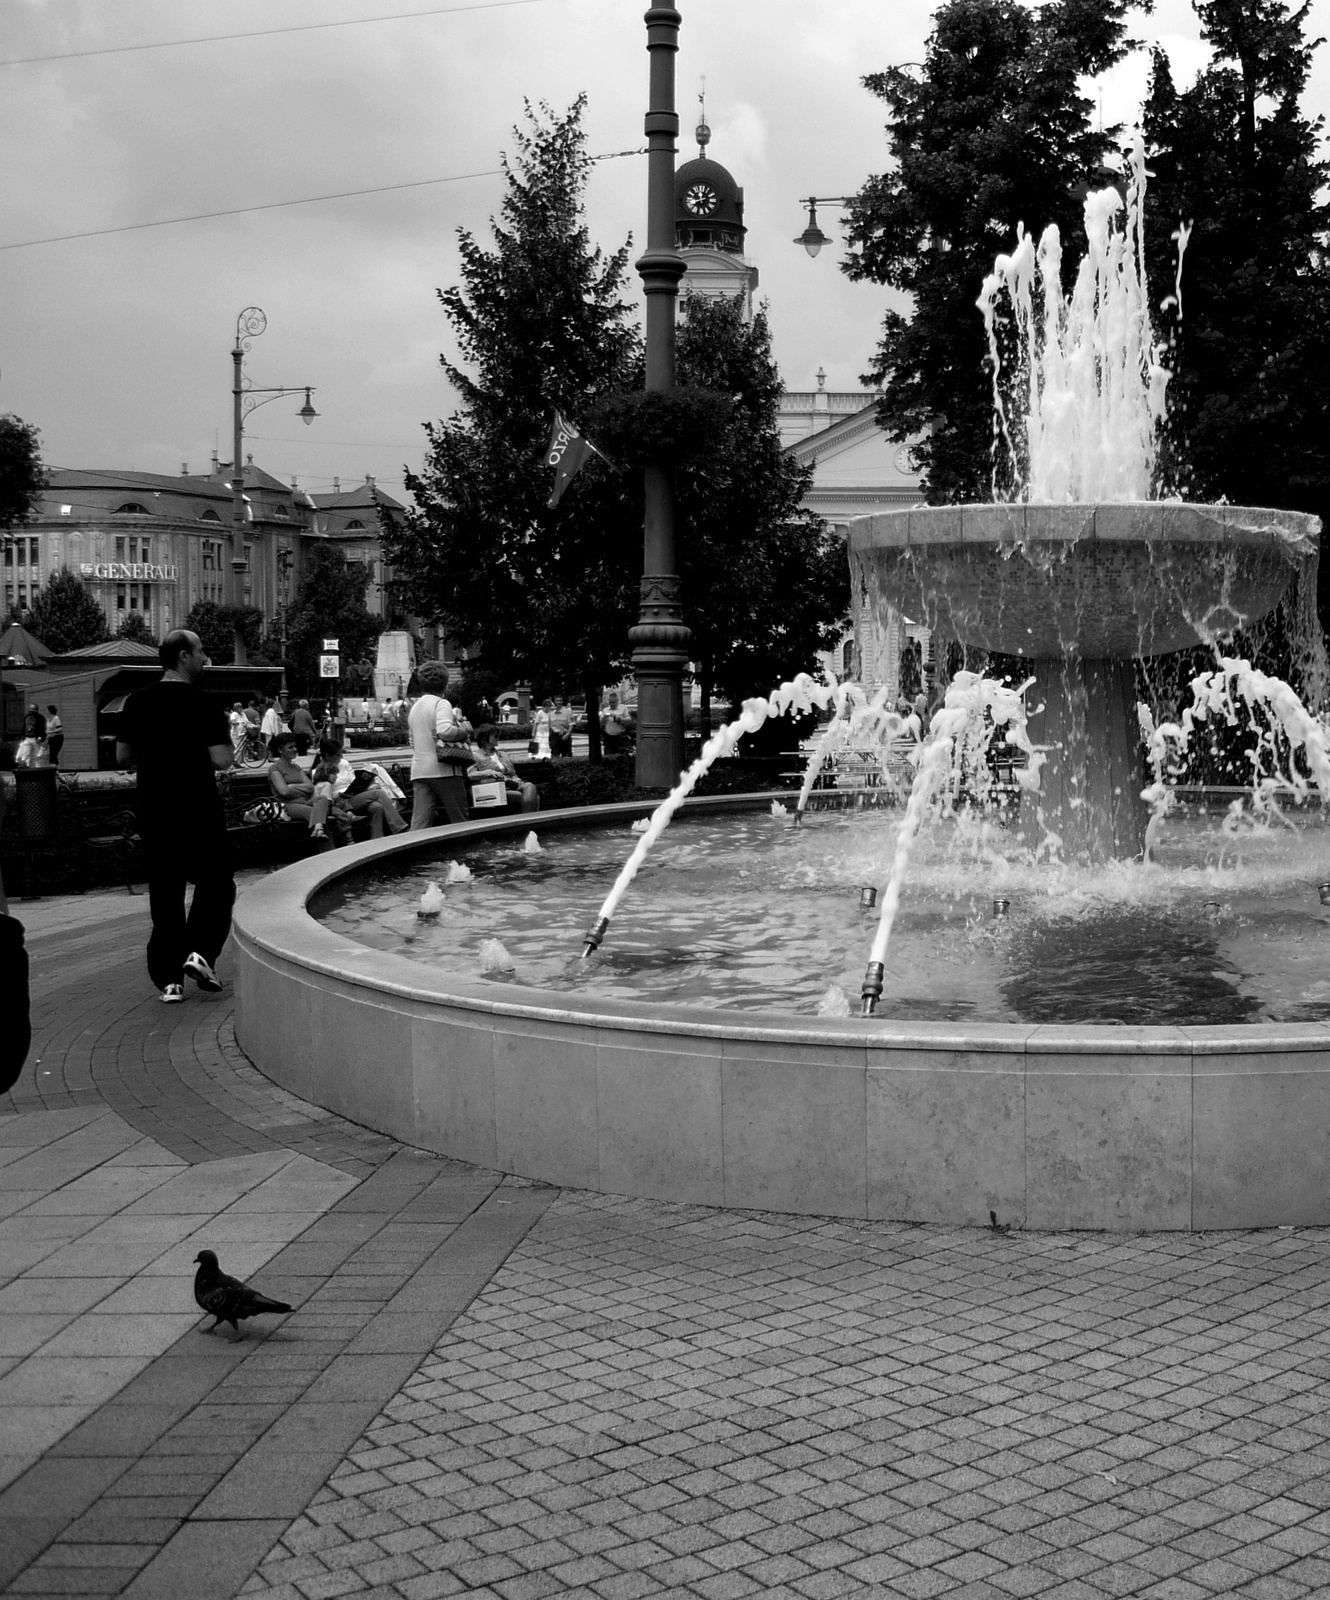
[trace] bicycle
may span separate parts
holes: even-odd
[[[266,742],[258,729],[251,726],[245,734],[236,752],[236,761],[239,766],[252,768],[267,765],[271,758]]]

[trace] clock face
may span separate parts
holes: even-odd
[[[713,211],[717,204],[717,193],[707,184],[699,183],[689,187],[684,196],[684,201],[688,210],[695,215],[706,215]]]
[[[894,456],[894,464],[897,471],[904,475],[914,474],[918,469],[912,451],[907,447],[901,447]]]

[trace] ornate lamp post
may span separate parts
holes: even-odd
[[[663,457],[645,467],[644,565],[639,621],[629,632],[638,691],[636,782],[642,787],[667,788],[675,784],[683,764],[682,680],[691,634],[682,621],[674,542],[675,502],[673,460]],[[680,128],[675,108],[675,56],[678,50],[679,10],[671,2],[653,5],[645,17],[650,65],[650,100],[645,122],[649,158],[647,251],[636,264],[646,295],[646,392],[667,393],[675,385],[675,332],[678,285],[686,266],[675,250],[674,199],[675,142]]]
[[[286,395],[304,393],[304,404],[297,415],[309,426],[318,414],[311,404],[312,386],[253,388],[243,375],[243,359],[253,340],[264,332],[267,324],[266,315],[260,308],[250,306],[241,311],[237,319],[235,344],[232,352],[233,368],[233,426],[232,527],[230,535],[230,603],[238,609],[244,602],[244,577],[248,564],[245,554],[245,510],[243,443],[244,418],[259,406]],[[234,635],[234,661],[238,666],[246,664],[246,648],[238,621]]]

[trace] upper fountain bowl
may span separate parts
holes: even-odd
[[[852,520],[848,550],[862,589],[927,622],[941,635],[1005,654],[1047,659],[1072,654],[1087,660],[1156,656],[1222,637],[1272,611],[1298,572],[1318,552],[1320,520],[1309,514],[1270,509],[1148,501],[1096,505],[1007,503],[903,509]]]

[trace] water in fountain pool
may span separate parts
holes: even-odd
[[[1032,866],[1003,858],[1001,830],[960,821],[940,824],[921,841],[891,943],[879,1016],[913,1020],[1209,1024],[1330,1019],[1330,908],[1319,904],[1316,883],[1330,879],[1330,832],[1315,811],[1296,830],[1260,826],[1234,838],[1218,817],[1171,815],[1163,824],[1152,865]],[[860,908],[860,887],[885,881],[900,813],[816,814],[799,830],[765,813],[714,820],[681,816],[660,840],[615,920],[614,936],[591,961],[577,960],[585,925],[621,866],[628,829],[552,833],[539,857],[505,840],[455,852],[472,871],[471,881],[450,884],[438,923],[422,924],[415,914],[421,888],[444,872],[440,859],[363,870],[329,888],[310,908],[326,925],[369,947],[390,950],[469,979],[482,976],[481,944],[500,939],[515,969],[487,977],[586,996],[813,1015],[833,983],[855,995],[877,914]],[[993,917],[995,894],[1011,901],[1007,917]]]

